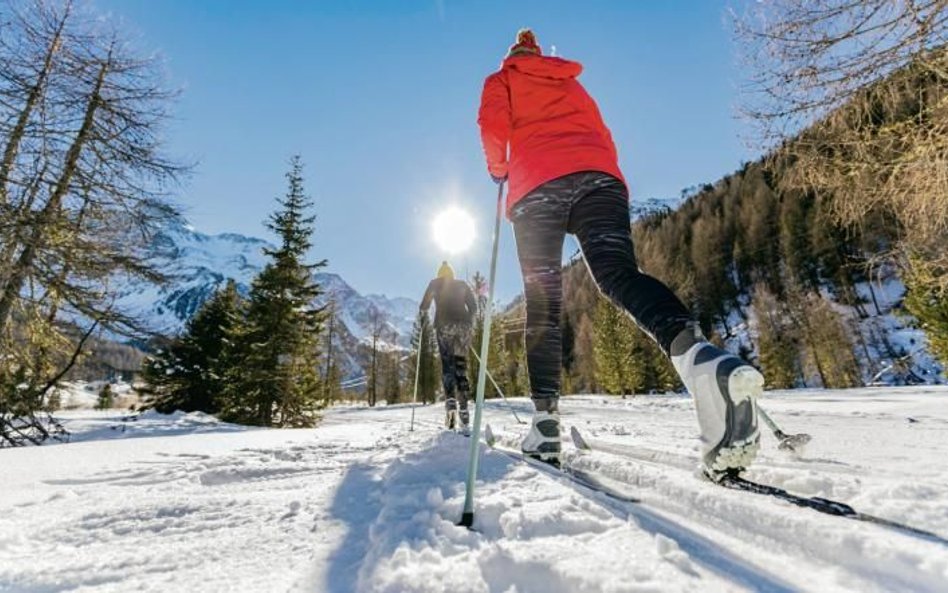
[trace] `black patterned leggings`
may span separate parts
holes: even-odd
[[[638,270],[632,242],[626,185],[611,175],[598,172],[583,172],[565,176],[543,184],[514,205],[511,214],[524,283],[527,313],[525,334],[528,367],[532,397],[538,410],[555,408],[560,392],[562,357],[561,309],[562,301],[561,260],[565,233],[577,235],[587,265],[601,292],[615,304],[628,312],[638,325],[655,339],[666,354],[673,339],[691,323],[691,316],[681,301],[662,282]]]
[[[458,410],[462,424],[467,424],[469,416],[468,407],[470,388],[467,376],[467,353],[470,348],[472,336],[472,325],[462,323],[448,323],[437,328],[437,339],[442,367],[442,381],[445,394],[445,405],[447,411]]]

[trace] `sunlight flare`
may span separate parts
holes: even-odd
[[[467,250],[471,245],[475,237],[475,226],[473,218],[466,212],[456,207],[452,207],[437,215],[432,224],[433,236],[436,243],[440,248],[449,253],[456,254]]]

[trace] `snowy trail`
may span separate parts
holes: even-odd
[[[691,403],[684,397],[656,396],[627,399],[585,396],[564,399],[564,421],[594,438],[652,456],[649,462],[597,453],[577,457],[578,466],[598,473],[611,488],[643,500],[645,505],[622,503],[494,451],[484,451],[477,496],[476,533],[453,525],[460,516],[469,440],[440,430],[441,406],[418,407],[415,432],[407,431],[411,412],[406,406],[334,409],[316,430],[247,430],[200,415],[146,416],[133,423],[120,423],[115,413],[75,412],[67,422],[78,434],[74,443],[0,452],[0,591],[252,591],[401,592],[468,591],[496,593],[554,591],[948,591],[948,548],[869,525],[829,517],[750,494],[724,490],[696,478],[697,443]],[[870,512],[948,536],[948,388],[818,391],[768,395],[763,404],[787,431],[805,430],[815,437],[803,458],[787,457],[768,436],[752,477],[804,494],[835,498]],[[500,403],[490,402],[484,419],[512,445],[524,430]],[[530,402],[518,398],[513,405],[528,418]]]
[[[642,505],[642,501],[618,482],[612,483],[595,474],[584,474],[596,487],[589,487],[574,482],[557,470],[531,462],[531,467],[570,487],[574,490],[598,502],[622,519],[636,522],[640,528],[675,545],[701,565],[727,579],[756,591],[784,592],[796,590],[787,583],[724,549],[720,545],[690,529],[673,519]]]

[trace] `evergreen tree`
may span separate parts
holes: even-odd
[[[372,338],[371,345],[368,349],[364,369],[366,380],[366,386],[365,393],[368,405],[373,408],[378,402],[379,394],[384,389],[383,366],[384,353],[381,348],[383,340],[388,336],[389,328],[385,314],[377,308],[373,306],[370,314]]]
[[[384,353],[384,370],[382,386],[384,399],[388,405],[401,403],[403,399],[402,386],[402,376],[401,353],[396,348]]]
[[[595,322],[594,353],[596,364],[596,381],[608,394],[633,394],[645,384],[645,372],[641,350],[635,342],[634,333],[637,329],[627,315],[603,297],[597,306]]]
[[[645,382],[641,389],[647,392],[664,392],[680,390],[683,386],[670,360],[652,338],[635,325],[634,334],[637,345],[637,351],[645,370]]]
[[[324,406],[329,406],[342,397],[343,393],[341,382],[342,378],[341,372],[337,362],[334,359],[329,365],[328,369],[323,378],[323,394]]]
[[[787,389],[795,386],[800,376],[800,355],[797,331],[786,309],[762,283],[755,288],[752,302],[752,306],[756,314],[759,361],[768,389]]]
[[[483,333],[485,316],[488,310],[493,305],[488,302],[488,288],[486,279],[479,271],[475,271],[471,281],[471,287],[476,299],[478,308],[473,321],[471,347],[474,351],[466,353],[468,362],[467,369],[468,380],[473,396],[476,389],[479,369],[479,358]],[[497,352],[493,350],[493,337],[489,345],[488,370],[496,377],[499,362],[497,358]],[[485,388],[485,398],[497,397],[497,393],[489,379]],[[496,326],[492,323],[492,334]]]
[[[137,389],[145,398],[145,405],[163,413],[170,413],[176,410],[189,411],[200,411],[211,414],[219,414],[231,364],[231,336],[241,322],[241,299],[234,281],[230,280],[204,304],[186,325],[183,335],[170,343],[147,360],[143,367],[143,386]]]
[[[814,372],[818,375],[822,386],[828,388],[841,388],[861,385],[858,363],[855,357],[852,342],[838,314],[833,310],[828,301],[818,294],[805,292],[793,283],[789,283],[787,293],[788,310],[793,321],[799,329],[803,346],[803,356],[804,367],[811,376]]]
[[[336,335],[336,305],[334,300],[328,304],[328,329],[326,341],[325,369],[323,375],[323,406],[329,406],[343,395],[341,382],[342,378],[335,341]]]
[[[822,349],[825,362],[824,370],[826,374],[824,385],[831,388],[839,388],[858,387],[863,385],[858,361],[855,354],[853,341],[841,315],[835,310],[829,300],[817,295],[811,295],[810,302],[816,348]]]
[[[114,405],[114,394],[110,385],[112,384],[106,383],[99,392],[95,408],[99,410],[104,410],[111,409]]]
[[[434,329],[428,316],[425,312],[419,312],[413,328],[411,343],[413,353],[409,377],[410,388],[414,389],[416,370],[418,379],[417,396],[419,401],[424,404],[435,401],[437,390],[440,383],[439,368],[439,363],[437,355],[437,347],[434,334]]]
[[[506,393],[517,395],[526,395],[530,393],[529,375],[527,367],[526,346],[521,320],[516,320],[516,327],[511,328],[509,323],[498,329],[498,335],[503,337],[502,341],[505,378],[505,384]]]
[[[948,370],[948,292],[941,285],[939,278],[945,276],[922,260],[915,259],[910,262],[906,276],[907,294],[905,298],[905,309],[916,317],[926,334],[931,351],[943,366]]]
[[[264,250],[270,261],[252,283],[247,305],[245,323],[235,331],[235,361],[228,387],[228,404],[224,414],[228,419],[264,426],[311,426],[317,418],[316,411],[320,406],[319,341],[324,321],[324,310],[314,306],[314,300],[323,292],[312,276],[316,270],[327,265],[325,260],[312,264],[303,263],[312,241],[314,216],[306,215],[312,203],[304,193],[301,159],[297,156],[292,159],[286,196],[279,201],[280,209],[271,216],[267,226],[280,237],[278,248]]]

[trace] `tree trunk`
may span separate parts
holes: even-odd
[[[377,390],[377,335],[373,334],[372,358],[371,367],[371,380],[369,398],[369,403],[370,407],[374,407],[376,403]]]
[[[334,387],[332,383],[333,380],[331,376],[332,364],[332,342],[335,314],[335,310],[333,306],[329,322],[328,334],[327,359],[324,381],[324,398],[331,403],[333,395],[332,390]]]
[[[52,67],[54,56],[61,46],[61,41],[63,30],[68,19],[71,8],[71,1],[66,6],[62,18],[57,25],[56,31],[49,45],[40,71],[35,84],[30,90],[25,104],[11,132],[4,151],[3,158],[0,162],[0,205],[6,204],[8,200],[8,193],[7,188],[10,174],[17,156],[21,142],[33,111],[46,87]]]
[[[101,101],[101,91],[111,61],[106,60],[101,66],[85,112],[83,122],[72,144],[66,154],[63,171],[48,201],[33,224],[32,233],[11,272],[9,280],[0,299],[0,335],[4,334],[14,301],[19,294],[32,268],[37,253],[46,237],[46,233],[69,189],[70,184],[77,168],[78,160],[87,141],[94,123],[94,118]]]

